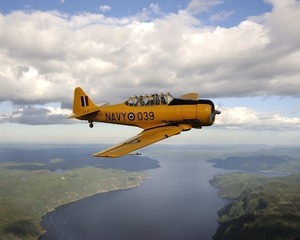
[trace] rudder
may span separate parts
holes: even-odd
[[[74,91],[73,110],[73,115],[70,117],[76,118],[81,117],[88,114],[98,111],[100,111],[99,110],[98,106],[94,104],[94,103],[84,91],[84,90],[79,87],[76,87]]]

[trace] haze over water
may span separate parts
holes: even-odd
[[[69,240],[77,240],[86,239],[90,240],[99,239],[111,240],[122,239],[171,239],[175,240],[192,239],[198,239],[205,240],[211,239],[218,227],[217,220],[217,211],[228,202],[226,199],[218,198],[216,189],[207,182],[215,175],[221,173],[230,172],[222,169],[213,168],[211,163],[193,158],[184,159],[180,158],[167,158],[163,157],[160,161],[161,168],[146,171],[149,175],[148,179],[143,182],[141,186],[128,190],[124,190],[98,194],[80,201],[62,206],[43,217],[42,223],[47,233],[39,239],[44,240],[60,239]]]

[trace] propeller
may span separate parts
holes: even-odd
[[[212,111],[212,112],[210,116],[210,121],[213,123],[215,120],[215,116],[221,114],[221,111],[217,110],[216,110]]]

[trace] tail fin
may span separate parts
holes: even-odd
[[[79,87],[76,87],[74,91],[73,110],[73,115],[69,116],[72,118],[79,118],[89,120],[86,118],[84,118],[84,116],[89,114],[94,113],[99,111],[99,107],[96,105],[94,103],[83,90]]]

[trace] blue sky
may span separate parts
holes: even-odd
[[[24,10],[57,11],[74,15],[84,12],[96,13],[102,13],[107,16],[120,18],[136,14],[143,11],[144,8],[148,8],[151,4],[158,5],[161,11],[166,14],[175,13],[182,9],[186,9],[188,5],[191,1],[187,0],[179,0],[157,1],[145,0],[141,1],[127,0],[118,1],[120,0],[92,0],[88,1],[80,0],[57,0],[53,1],[43,0],[32,0],[28,1],[16,0],[14,1],[7,1],[3,4],[2,2],[0,9],[2,13],[10,13],[11,11]],[[227,0],[225,1],[210,1],[216,4],[214,9],[208,9],[198,14],[197,14],[200,19],[210,24],[216,24],[215,21],[222,26],[234,26],[248,17],[262,14],[266,12],[271,12],[272,5],[262,0],[254,0],[250,1],[244,0]],[[221,15],[214,21],[211,20],[211,16]]]
[[[170,92],[176,97],[188,92],[200,92],[200,97],[212,99],[222,111],[214,126],[201,130],[193,130],[166,141],[166,143],[197,143],[201,144],[228,143],[297,144],[300,138],[300,93],[300,35],[299,30],[300,14],[300,2],[295,0],[223,0],[151,1],[113,0],[101,1],[65,0],[49,1],[33,0],[25,1],[1,1],[0,6],[0,119],[1,142],[103,142],[117,143],[138,133],[140,129],[121,126],[98,124],[91,130],[84,124],[66,118],[71,112],[73,89],[77,86],[83,87],[97,103],[109,102],[116,103],[125,100],[129,96],[157,92]]]

